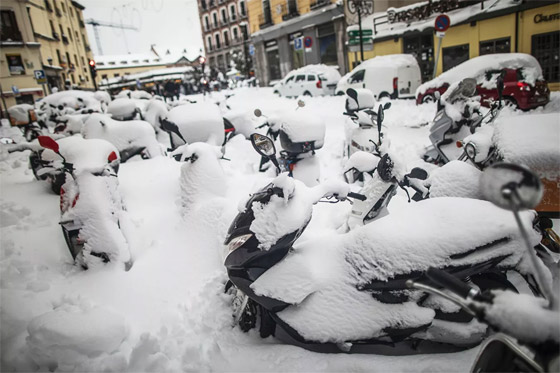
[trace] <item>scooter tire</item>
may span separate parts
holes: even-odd
[[[265,309],[261,306],[259,306],[260,316],[260,324],[259,331],[261,338],[266,338],[270,336],[274,336],[276,328],[276,323],[270,314],[268,310]]]

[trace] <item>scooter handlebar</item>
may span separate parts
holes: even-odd
[[[437,284],[445,288],[450,290],[463,298],[470,299],[474,298],[480,293],[475,289],[469,286],[457,278],[442,270],[434,267],[430,267],[427,271],[426,274],[428,278]]]

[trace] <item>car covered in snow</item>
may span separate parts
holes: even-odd
[[[301,95],[312,96],[334,95],[336,84],[340,78],[340,74],[336,68],[325,65],[308,65],[298,69],[294,70],[289,73],[281,80],[273,86],[275,93],[281,96],[290,97],[297,97]]]
[[[443,73],[434,79],[422,84],[416,91],[416,104],[435,101],[436,92],[443,94],[450,85],[465,78],[474,78],[477,82],[477,94],[481,96],[481,104],[488,107],[490,102],[498,100],[497,78],[502,75],[504,83],[503,98],[506,102],[523,110],[527,110],[549,103],[550,93],[547,82],[543,79],[542,70],[537,60],[531,55],[520,53],[505,53],[485,55],[473,58]]]
[[[361,63],[350,72],[342,77],[339,81],[336,87],[336,94],[341,95],[345,94],[348,88],[358,89],[363,88],[370,90],[373,94],[375,99],[390,98],[394,99],[399,98],[412,98],[414,93],[421,82],[421,72],[417,61],[412,55],[406,54],[396,54],[392,55],[378,56]]]

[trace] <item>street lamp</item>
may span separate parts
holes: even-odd
[[[364,15],[368,15],[373,13],[373,0],[348,0],[347,5],[350,13],[354,14],[358,13],[359,33],[360,47],[360,51],[361,61],[365,60],[364,59],[363,52],[363,40],[362,33],[361,18],[362,14]]]

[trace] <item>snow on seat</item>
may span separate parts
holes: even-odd
[[[186,104],[178,106],[170,110],[167,119],[177,125],[181,134],[188,143],[201,142],[205,142],[212,145],[221,145],[224,139],[224,126],[222,116],[218,107],[211,103],[194,103],[192,104]],[[175,135],[173,137],[175,144],[183,144],[183,142]]]

